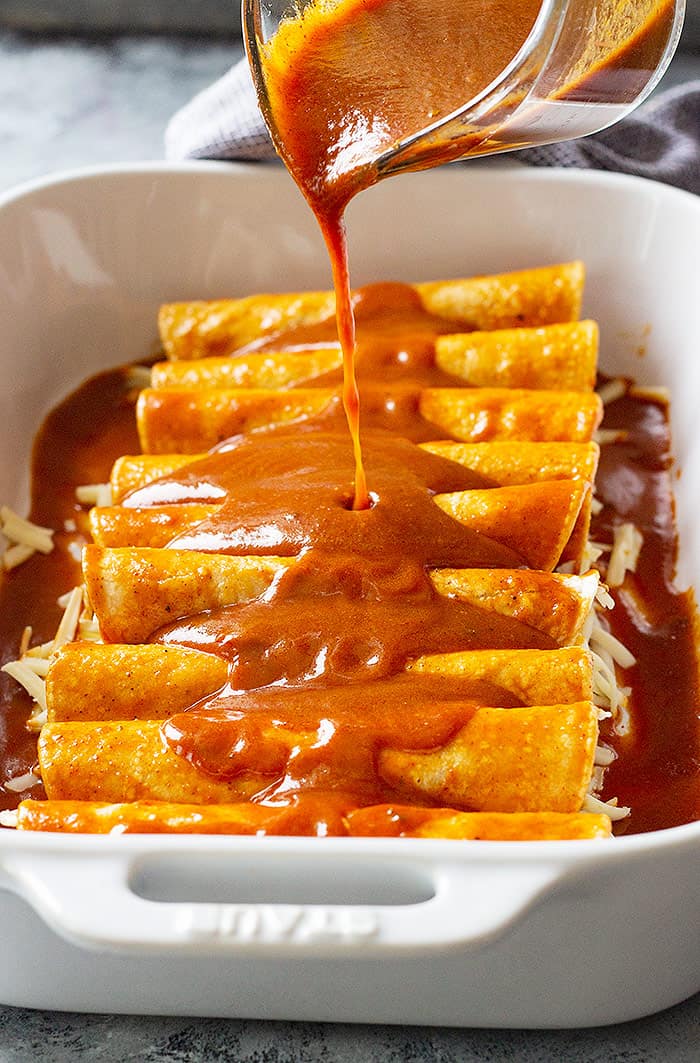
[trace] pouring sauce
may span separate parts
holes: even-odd
[[[331,18],[322,4],[310,4],[300,17],[284,21],[262,57],[275,146],[314,212],[329,251],[336,294],[338,333],[344,357],[343,403],[351,435],[355,462],[354,509],[368,508],[369,496],[360,443],[359,394],[353,363],[355,331],[343,214],[352,196],[377,182],[376,161],[391,145],[451,111],[486,87],[504,68],[526,40],[540,8],[540,0],[462,0],[449,4],[426,5],[422,0],[405,0],[400,5],[382,0],[346,0],[334,7]],[[455,55],[464,57],[458,77],[455,70]]]
[[[359,393],[354,365],[355,323],[351,299],[344,212],[352,197],[379,181],[378,165],[383,153],[474,99],[502,73],[527,41],[541,9],[541,0],[456,0],[447,4],[430,4],[422,0],[314,0],[298,15],[283,20],[271,40],[261,48],[260,61],[265,92],[261,102],[275,147],[311,207],[328,247],[336,296],[337,330],[344,356],[343,403],[352,440],[355,463],[354,509],[370,505],[360,440]],[[551,71],[553,96],[575,100],[616,99],[622,90],[633,101],[660,60],[674,18],[673,0],[659,0],[629,11],[586,9],[580,14],[592,20],[587,26],[569,17],[560,46],[565,85],[557,84],[557,68]],[[478,151],[490,130],[472,134],[467,130],[455,141],[430,144],[427,153],[418,145],[413,162],[410,147],[401,164],[404,169],[434,166]],[[578,62],[569,70],[572,57],[581,54]]]

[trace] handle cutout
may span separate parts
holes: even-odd
[[[145,900],[169,903],[299,905],[312,906],[401,906],[422,904],[435,896],[435,888],[431,877],[419,869],[387,861],[353,864],[309,861],[286,853],[276,859],[244,859],[233,854],[225,858],[218,855],[210,857],[199,855],[195,863],[184,856],[160,856],[143,859],[132,865],[128,885],[133,893]]]

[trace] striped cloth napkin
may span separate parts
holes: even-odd
[[[531,165],[589,168],[623,172],[664,182],[700,195],[700,79],[656,95],[646,104],[625,119],[601,133],[582,139],[518,152],[518,159]],[[172,118],[166,130],[166,156],[172,159],[268,160],[276,156],[260,113],[247,62],[244,58],[219,80],[199,94]]]

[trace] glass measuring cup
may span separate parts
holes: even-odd
[[[423,169],[456,159],[567,139],[601,130],[623,116],[648,93],[669,61],[681,30],[684,0],[456,0],[442,5],[426,0],[302,0],[290,13],[287,0],[243,0],[244,34],[260,106],[277,151],[314,212],[328,249],[334,280],[338,334],[343,354],[343,401],[355,456],[354,510],[371,507],[360,441],[360,401],[355,368],[355,326],[344,220],[345,207],[356,194],[386,176],[406,170]]]
[[[357,180],[363,187],[393,173],[432,166],[466,156],[479,156],[556,142],[595,133],[615,123],[645,99],[658,82],[673,56],[682,28],[685,0],[543,0],[527,38],[500,72],[465,101],[459,98],[459,65],[467,69],[468,57],[455,56],[450,75],[455,85],[454,105],[425,122],[425,114],[415,116],[413,129],[407,120],[386,143],[375,142],[358,162],[358,169],[366,173]],[[288,0],[243,0],[244,35],[261,108],[276,146],[284,158],[284,143],[278,132],[265,74],[265,48],[290,12]],[[301,1],[296,9],[299,13],[318,0]]]

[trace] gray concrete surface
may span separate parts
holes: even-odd
[[[700,1055],[700,995],[689,1002],[648,1019],[614,1027],[576,1031],[506,1031],[279,1023],[246,1021],[79,1015],[0,1008],[0,1063],[199,1063],[206,1060],[221,1063],[404,1063],[626,1063],[696,1063]]]
[[[240,30],[240,0],[2,0],[0,7],[0,26],[34,32],[77,32],[83,34],[97,34],[107,32],[172,32],[212,36],[227,35]],[[689,0],[694,4],[700,0]]]

